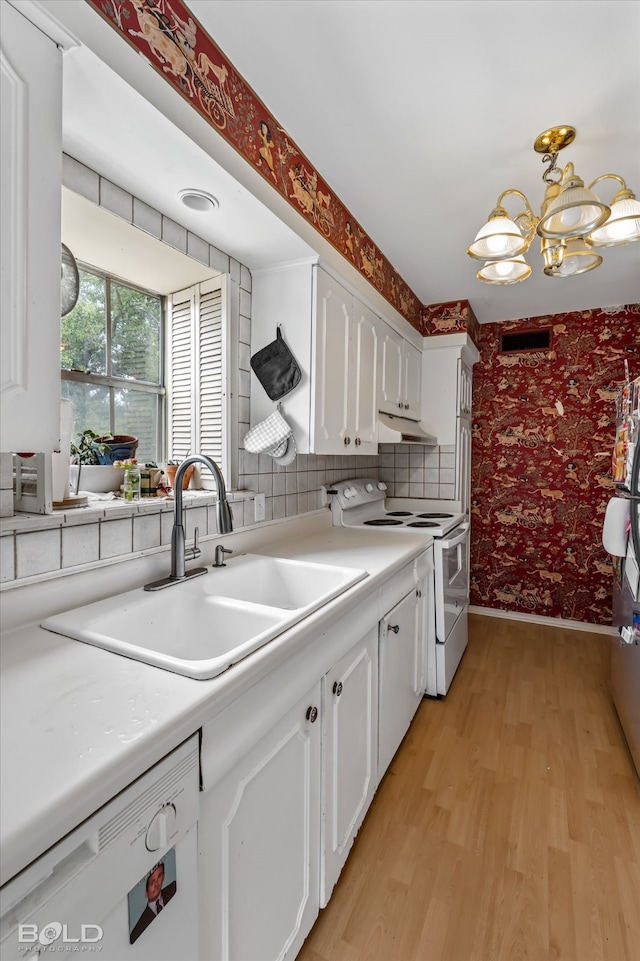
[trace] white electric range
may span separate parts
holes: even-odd
[[[426,694],[432,696],[445,696],[467,645],[467,608],[469,601],[469,520],[456,502],[407,498],[386,498],[387,484],[374,478],[358,478],[341,481],[327,488],[334,525],[363,529],[388,530],[398,533],[424,534],[429,540],[433,539],[435,578],[435,658],[432,651],[427,653],[427,662],[435,664],[435,674],[428,672]]]

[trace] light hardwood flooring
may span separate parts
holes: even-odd
[[[405,739],[380,786],[328,907],[322,912],[297,961],[635,961],[640,960],[640,787],[608,690],[609,640],[608,636],[470,614],[470,642],[448,696],[442,701],[424,700]]]

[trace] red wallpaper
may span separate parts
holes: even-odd
[[[358,270],[415,329],[421,331],[421,304],[414,293],[396,272],[377,246],[336,196],[308,159],[231,64],[187,7],[179,0],[87,0],[199,113],[215,129],[303,216]]]
[[[611,560],[601,546],[601,528],[606,505],[612,493],[611,463],[614,435],[614,397],[625,380],[625,359],[632,377],[640,375],[640,305],[547,316],[511,323],[482,324],[479,328],[480,359],[474,369],[472,474],[472,605],[604,625],[611,622]],[[554,329],[551,350],[500,356],[500,335],[506,332],[550,326]]]
[[[468,333],[475,344],[479,344],[479,323],[468,301],[458,301],[432,304],[423,308],[422,317],[422,333],[426,336],[443,335],[462,332]]]

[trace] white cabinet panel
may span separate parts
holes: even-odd
[[[1,114],[1,298],[1,392],[2,406],[0,450],[7,452],[50,452],[60,447],[60,358],[61,180],[62,146],[62,53],[55,43],[8,4],[2,3]]]
[[[312,356],[312,367],[315,377],[315,385],[312,389],[312,411],[311,426],[312,450],[318,453],[377,453],[377,378],[378,338],[375,315],[325,272],[318,268],[317,274],[314,348]]]
[[[339,661],[323,679],[323,798],[321,907],[326,906],[373,796],[377,782],[377,743],[378,687],[377,655],[378,631],[376,626]]]
[[[421,404],[422,352],[386,324],[381,337],[381,365],[379,399],[379,409],[385,412],[418,420],[421,416]]]
[[[421,388],[422,366],[422,351],[405,340],[403,348],[404,397],[405,409],[405,416],[419,420],[421,416]]]
[[[418,685],[418,678],[421,673],[422,656],[420,643],[423,636],[418,624],[419,598],[415,590],[409,594],[384,617],[380,624],[379,653],[379,722],[378,777],[381,778],[388,767],[410,725],[424,692]]]
[[[214,787],[203,794],[199,834],[201,902],[203,906],[201,957],[210,961],[246,961],[253,958],[268,961],[295,957],[314,922],[319,909],[320,773],[321,727],[320,714],[321,685],[320,681],[259,740]]]

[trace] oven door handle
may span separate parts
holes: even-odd
[[[437,541],[438,545],[444,549],[449,549],[454,547],[463,542],[466,538],[470,524],[465,522],[461,525],[462,531],[459,535],[451,539],[441,540]]]

